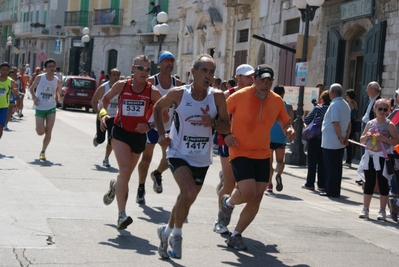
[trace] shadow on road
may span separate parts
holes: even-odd
[[[143,239],[136,236],[131,235],[130,231],[123,230],[119,230],[119,235],[115,238],[111,238],[104,242],[99,242],[100,245],[104,245],[112,247],[119,249],[132,250],[136,250],[136,252],[145,255],[156,255],[158,247],[151,245],[147,239]],[[110,224],[105,225],[112,227],[116,229],[116,225]]]
[[[54,163],[48,160],[42,161],[38,159],[36,159],[32,162],[27,162],[30,164],[44,167],[59,166],[64,166],[60,163]]]
[[[269,193],[265,193],[265,197],[266,196],[273,198],[288,200],[293,201],[303,201],[303,199],[295,197],[290,195],[282,194]]]
[[[138,219],[139,219],[156,224],[167,223],[169,219],[171,212],[166,210],[162,207],[150,207],[145,205],[141,205],[139,206],[143,209],[143,213],[149,217],[150,218],[144,217],[138,217]]]
[[[117,173],[120,171],[116,168],[112,167],[112,166],[108,168],[101,166],[97,164],[94,164],[95,168],[95,170],[100,171],[115,173]]]
[[[234,266],[266,266],[270,267],[275,266],[290,266],[285,264],[277,259],[277,255],[280,253],[277,248],[277,244],[273,244],[265,245],[259,241],[244,237],[243,239],[245,243],[248,247],[248,250],[243,251],[239,251],[235,249],[231,248],[227,246],[218,245],[219,248],[225,250],[230,251],[236,255],[239,263],[233,262],[223,261],[222,264]],[[295,265],[292,267],[307,267],[310,265],[301,264],[299,265]],[[270,254],[278,254],[275,256]]]
[[[3,158],[13,159],[15,157],[13,156],[9,156],[1,154],[0,155],[0,159]]]

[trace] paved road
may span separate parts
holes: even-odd
[[[43,163],[38,160],[42,138],[36,135],[34,129],[34,112],[30,107],[31,103],[26,100],[25,117],[9,124],[10,132],[5,132],[0,142],[0,266],[14,267],[27,266],[97,266],[314,266],[397,266],[399,261],[398,236],[399,226],[391,221],[377,222],[378,199],[373,199],[369,220],[358,219],[358,214],[361,209],[362,197],[360,189],[353,181],[356,177],[353,170],[345,169],[342,196],[338,199],[329,199],[300,188],[306,173],[303,167],[287,166],[284,178],[284,189],[281,193],[265,194],[258,216],[243,235],[250,250],[241,253],[225,247],[225,237],[214,233],[211,229],[217,214],[217,201],[215,191],[220,163],[216,157],[200,194],[191,210],[183,230],[183,258],[179,260],[161,260],[157,253],[158,239],[156,233],[157,225],[167,221],[178,191],[177,187],[169,171],[164,174],[164,192],[158,195],[152,191],[150,179],[146,185],[146,195],[147,205],[136,205],[137,171],[133,175],[130,184],[131,191],[127,211],[135,221],[127,230],[118,232],[115,225],[117,217],[116,202],[107,207],[102,204],[102,197],[108,186],[109,180],[116,177],[117,171],[115,157],[110,158],[111,168],[106,169],[101,166],[105,147],[101,145],[95,148],[92,144],[95,128],[95,114],[70,110],[58,112],[52,140],[46,154],[48,161]],[[241,207],[236,207],[231,223],[236,224]],[[154,163],[158,161],[161,153],[157,147]]]

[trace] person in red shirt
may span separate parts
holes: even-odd
[[[19,75],[21,80],[21,84],[19,88],[19,94],[16,100],[17,104],[16,106],[18,111],[18,115],[20,118],[23,117],[23,112],[22,114],[23,108],[23,100],[26,92],[26,88],[28,84],[28,77],[26,73],[25,72],[25,63],[20,69]]]
[[[98,81],[98,85],[99,87],[102,83],[102,82],[105,78],[105,73],[103,69],[100,74],[99,83]]]
[[[102,108],[99,113],[101,120],[101,130],[105,131],[107,127],[107,120],[111,118],[106,111],[108,107],[110,100],[119,94],[118,107],[118,112],[114,119],[114,125],[111,131],[111,143],[119,168],[119,174],[116,180],[111,179],[108,192],[104,196],[103,201],[105,205],[110,205],[116,196],[117,200],[119,215],[117,223],[117,229],[126,229],[133,221],[131,217],[126,215],[125,211],[129,190],[128,183],[142,152],[144,151],[146,144],[146,133],[155,126],[147,123],[152,113],[153,104],[161,98],[159,90],[149,83],[147,79],[151,64],[150,59],[144,55],[134,58],[134,64],[132,67],[135,73],[133,79],[123,80],[117,81],[107,93],[102,98]]]

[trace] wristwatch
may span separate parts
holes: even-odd
[[[211,127],[216,127],[217,126],[219,121],[217,119],[213,119],[213,126]]]

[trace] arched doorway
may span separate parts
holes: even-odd
[[[117,68],[118,52],[117,50],[113,49],[111,49],[108,54],[108,64],[107,73],[109,73],[111,69],[116,68]]]
[[[356,93],[357,97],[356,102],[360,103],[362,92],[361,93],[362,88],[361,83],[363,62],[364,56],[364,49],[365,43],[364,43],[366,32],[363,28],[356,34],[354,36],[350,43],[348,58],[349,64],[348,63],[349,68],[347,70],[348,80],[347,89],[354,89]]]

